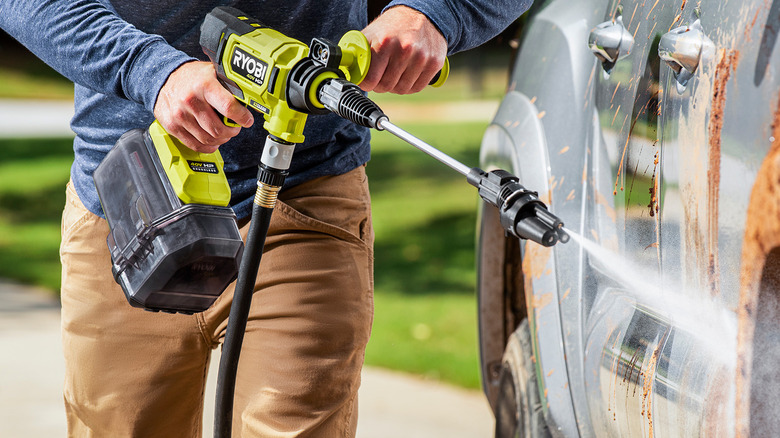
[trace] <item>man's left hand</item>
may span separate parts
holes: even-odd
[[[447,53],[447,42],[444,37],[425,15],[411,8],[404,6],[396,6],[387,10],[363,30],[371,46],[372,54],[371,63],[368,74],[360,85],[364,91],[389,92],[400,94],[416,93],[424,89],[442,67]]]

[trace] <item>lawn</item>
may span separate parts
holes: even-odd
[[[376,231],[375,314],[374,328],[366,359],[368,364],[417,373],[472,388],[479,388],[476,321],[474,242],[477,199],[476,191],[459,174],[387,133],[374,133],[372,159],[367,168],[372,196],[374,226]],[[486,123],[472,122],[454,125],[444,123],[404,124],[406,129],[468,165],[477,165],[479,143]]]
[[[0,162],[0,278],[9,278],[55,290],[59,289],[60,265],[58,251],[60,236],[60,219],[65,200],[64,189],[69,177],[69,171],[72,160],[72,138],[56,139],[0,139],[0,148],[3,158]]]

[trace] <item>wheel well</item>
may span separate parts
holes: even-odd
[[[780,400],[780,332],[778,305],[778,293],[780,289],[780,246],[769,252],[762,273],[758,292],[752,348],[753,355],[750,385],[750,436],[773,436],[780,427],[780,418],[777,414],[777,407]]]
[[[501,362],[505,347],[511,335],[527,316],[527,311],[524,286],[524,280],[521,263],[521,247],[518,239],[506,236],[500,224],[498,212],[495,207],[483,203],[480,214],[478,256],[478,283],[480,351],[480,363],[484,390],[491,407],[496,408],[501,368]]]

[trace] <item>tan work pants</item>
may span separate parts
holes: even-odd
[[[345,175],[321,178],[284,191],[274,212],[257,281],[238,370],[232,436],[251,437],[346,437],[355,436],[359,379],[373,314],[373,233],[370,221],[370,200],[363,166]],[[62,224],[62,331],[66,368],[64,396],[70,437],[201,437],[204,386],[211,350],[222,343],[233,292],[231,285],[207,312],[190,316],[148,312],[130,306],[112,276],[106,237],[109,231],[106,221],[87,211],[69,184]],[[241,228],[244,237],[249,226]]]

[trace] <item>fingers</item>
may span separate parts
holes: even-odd
[[[375,91],[379,92],[377,89],[383,77],[388,66],[389,56],[385,54],[385,52],[380,49],[376,49],[372,47],[371,62],[368,73],[359,86],[365,91]]]
[[[399,94],[407,94],[420,92],[429,84],[432,79],[441,68],[443,64],[443,60],[436,56],[425,52],[416,52],[409,57],[409,62],[405,65],[402,73],[397,82],[389,91]]]
[[[250,111],[236,99],[233,95],[220,85],[213,84],[208,89],[204,90],[205,101],[219,114],[223,115],[238,124],[242,127],[247,128],[252,126],[254,121],[253,117]],[[219,127],[226,127],[220,119]]]
[[[154,110],[155,115],[165,129],[188,147],[199,152],[211,153],[240,132],[240,128],[225,126],[219,113],[224,114],[245,128],[253,125],[253,118],[250,112],[235,99],[232,94],[223,88],[217,79],[212,64],[204,62],[192,62],[183,65],[173,72],[161,89]]]
[[[420,12],[404,6],[397,6],[389,9],[363,30],[371,45],[372,57],[368,74],[360,86],[364,91],[387,92],[406,94],[418,92],[424,89],[444,64],[447,48],[446,40],[434,25]]]
[[[433,55],[428,53],[423,49],[412,47],[401,47],[398,42],[394,41],[377,50],[376,54],[372,53],[372,62],[368,75],[361,85],[365,91],[386,92],[392,92],[398,94],[406,94],[419,92],[429,83],[440,67],[439,60]]]
[[[421,91],[427,87],[432,82],[434,77],[440,72],[444,65],[444,57],[435,57],[432,61],[425,64],[426,65],[421,65],[421,69],[420,74],[416,76],[416,80],[410,87],[411,93],[416,93]]]
[[[196,97],[185,97],[180,103],[171,106],[167,111],[161,111],[158,115],[158,120],[168,132],[187,146],[199,152],[211,153],[239,132],[239,128],[233,128],[225,126],[212,108]]]

